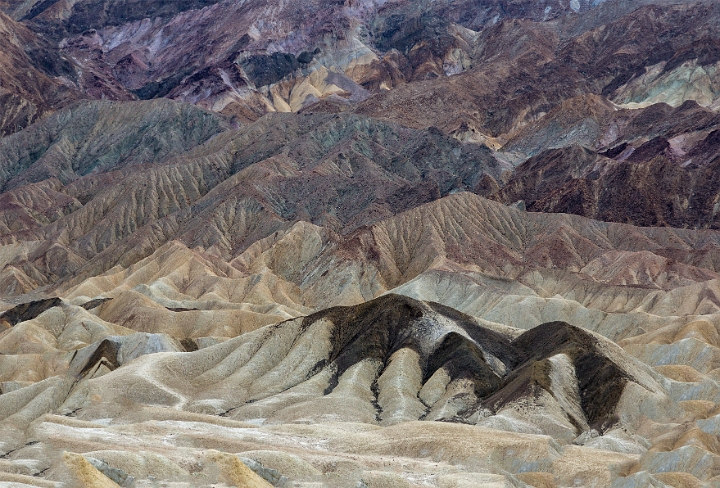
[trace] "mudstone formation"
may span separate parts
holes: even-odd
[[[438,487],[720,487],[720,3],[709,0],[296,0],[0,0],[0,487]]]

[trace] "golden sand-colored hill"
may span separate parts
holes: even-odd
[[[99,476],[85,464],[122,486],[144,486],[154,478],[189,486],[238,482],[246,465],[273,482],[333,486],[470,486],[479,484],[550,486],[662,483],[677,487],[717,483],[719,455],[717,439],[720,357],[715,264],[718,235],[712,231],[640,228],[563,215],[529,213],[461,192],[343,235],[303,221],[257,242],[228,261],[173,240],[137,263],[55,288],[61,299],[11,307],[3,316],[7,330],[0,335],[4,480],[27,484],[36,473],[48,485]],[[238,456],[218,457],[212,449]]]

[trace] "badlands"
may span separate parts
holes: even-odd
[[[152,486],[253,485],[246,465],[280,486],[609,486],[709,486],[719,481],[718,428],[720,393],[719,277],[720,233],[610,224],[569,215],[527,213],[466,192],[447,196],[342,236],[302,220],[259,240],[230,260],[174,238],[131,266],[116,265],[90,278],[69,279],[54,290],[60,298],[42,298],[10,307],[1,317],[6,331],[0,335],[3,481],[34,486],[57,486],[74,481],[90,485]]]
[[[0,487],[197,487],[415,488],[514,487],[717,487],[720,478],[720,2],[671,0],[340,0],[0,0],[0,475]]]

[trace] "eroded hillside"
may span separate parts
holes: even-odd
[[[524,486],[708,487],[720,484],[720,179],[719,4],[711,1],[649,0],[349,2],[52,0],[0,2],[2,70],[0,137],[0,485],[16,487],[427,487]]]

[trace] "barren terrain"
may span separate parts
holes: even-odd
[[[0,0],[0,326],[0,487],[438,487],[720,487],[720,71],[720,4],[712,1],[619,0],[265,1]]]

